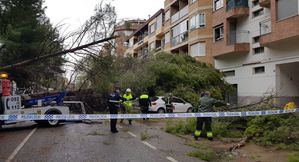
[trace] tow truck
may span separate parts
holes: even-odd
[[[48,96],[39,98],[27,99],[22,100],[21,96],[15,94],[16,90],[16,85],[12,84],[10,80],[8,80],[8,73],[1,73],[0,76],[0,115],[15,115],[20,114],[27,115],[34,115],[34,114],[38,115],[57,114],[55,115],[64,114],[69,114],[70,112],[69,107],[63,105],[63,100],[66,93],[60,93],[56,95]],[[42,120],[38,121],[34,121],[39,125],[58,126],[61,121],[59,120]],[[0,121],[0,127],[3,125],[16,124],[23,121]],[[56,102],[57,103],[54,105],[50,103]]]

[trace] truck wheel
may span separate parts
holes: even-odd
[[[38,125],[45,126],[55,127],[58,126],[61,121],[59,120],[43,120],[39,121],[35,121]],[[44,114],[48,115],[47,114],[57,115],[61,114],[60,112],[56,111],[51,111]]]
[[[57,120],[48,120],[46,121],[48,126],[53,127],[54,127],[58,126],[61,121]],[[62,113],[55,111],[51,111],[45,114],[47,114],[58,115]]]

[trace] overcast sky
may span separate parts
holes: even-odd
[[[96,4],[102,1],[100,0],[45,0],[45,7],[47,5],[46,14],[50,19],[52,24],[55,25],[61,22],[68,25],[68,33],[76,29],[84,23],[93,13]],[[124,18],[140,18],[147,19],[148,15],[152,15],[160,9],[164,7],[164,0],[113,0],[112,4],[116,7],[116,11],[118,16],[118,20]]]
[[[97,4],[101,2],[101,0],[45,0],[45,6],[47,6],[46,13],[50,20],[53,25],[61,24],[65,24],[60,34],[67,34],[72,32],[78,29],[94,13],[94,9]],[[158,10],[164,7],[164,0],[105,0],[108,1],[112,1],[113,6],[115,6],[118,17],[118,20],[125,18],[138,18],[147,19],[151,15],[155,14]],[[65,70],[67,70],[66,76],[69,78],[70,77],[72,68],[70,69],[65,66]]]

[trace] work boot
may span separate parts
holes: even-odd
[[[195,140],[198,140],[201,135],[201,130],[197,130],[194,132],[194,136]]]
[[[118,130],[113,130],[110,132],[114,133],[118,133]]]
[[[198,141],[199,140],[199,136],[197,136],[193,135],[195,140]]]
[[[207,132],[207,136],[208,140],[212,141],[213,139],[213,133],[211,132]]]

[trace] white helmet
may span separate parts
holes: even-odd
[[[130,88],[128,88],[127,90],[126,88],[126,93],[131,93],[132,92]]]

